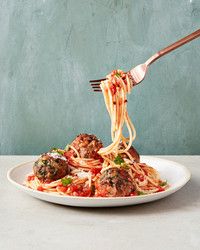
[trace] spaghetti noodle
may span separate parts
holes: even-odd
[[[78,137],[81,141],[77,148],[77,143],[73,143],[64,150],[56,150],[56,153],[61,155],[66,159],[68,166],[68,174],[61,177],[48,183],[38,177],[37,172],[29,175],[26,180],[25,185],[33,189],[45,192],[64,195],[101,197],[122,196],[131,196],[149,194],[166,190],[168,186],[167,182],[161,180],[157,171],[153,168],[144,163],[140,163],[137,155],[131,153],[132,144],[136,136],[136,131],[127,111],[127,96],[131,91],[133,84],[129,75],[120,70],[114,70],[107,77],[105,81],[102,81],[100,86],[103,94],[107,110],[111,120],[111,133],[112,143],[108,146],[103,148],[102,145],[95,136],[86,135]],[[52,164],[54,164],[55,152],[48,153],[47,163],[43,164],[43,157],[42,162],[39,166],[39,170],[41,173],[41,167],[45,175],[49,170],[52,174]],[[123,135],[123,128],[125,124],[129,135],[127,138]],[[86,154],[86,149],[92,151]],[[53,173],[58,170],[54,169]],[[47,164],[49,167],[43,165]]]

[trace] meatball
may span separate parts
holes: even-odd
[[[128,153],[136,160],[134,161],[139,163],[140,161],[140,155],[139,154],[133,146],[131,146],[129,150],[128,149]],[[127,154],[125,153],[121,154],[120,154],[122,158],[127,158]],[[123,149],[124,147],[122,143],[120,143],[120,149]]]
[[[78,152],[79,153],[81,158],[90,158],[97,159],[101,158],[99,154],[98,153],[99,149],[103,147],[103,145],[101,141],[94,135],[85,134],[81,134],[77,136],[71,144]],[[75,157],[76,154],[71,148],[70,151],[72,151]]]
[[[44,154],[34,163],[33,170],[34,173],[40,181],[45,182],[50,182],[55,181],[67,175],[68,171],[68,164],[67,159],[58,153],[49,152]]]
[[[96,191],[96,195],[99,196],[110,197],[129,196],[131,192],[135,191],[135,187],[129,174],[128,171],[122,168],[111,168],[109,169],[104,171],[100,177],[98,179],[95,184]]]

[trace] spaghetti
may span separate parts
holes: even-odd
[[[144,163],[140,163],[136,153],[132,153],[133,148],[132,144],[136,136],[136,131],[127,111],[127,96],[131,91],[133,84],[129,75],[120,70],[113,70],[107,77],[105,81],[102,81],[100,86],[103,94],[107,110],[111,120],[111,133],[112,143],[108,146],[103,148],[102,144],[95,136],[83,134],[78,136],[76,140],[72,144],[67,146],[65,150],[57,149],[52,152],[42,155],[41,162],[37,163],[36,169],[40,172],[35,171],[27,177],[25,185],[33,189],[54,194],[77,196],[107,197],[126,196],[132,196],[148,194],[164,191],[168,188],[167,182],[161,180],[157,171],[153,168]],[[66,164],[59,159],[58,155],[67,162],[67,174],[49,182],[45,181],[46,176],[51,176],[56,173],[58,176],[58,162],[60,162],[65,166]],[[128,132],[127,139],[123,134],[123,128],[125,124]],[[41,172],[44,176],[41,182]]]

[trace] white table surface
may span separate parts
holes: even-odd
[[[0,156],[0,195],[1,199],[0,208],[0,250],[10,250],[17,249],[23,250],[36,249],[46,249],[63,250],[67,249],[92,250],[112,250],[141,249],[156,250],[169,249],[171,250],[200,249],[200,156],[158,156],[161,158],[172,160],[183,164],[188,167],[192,174],[192,178],[188,184],[176,193],[162,200],[146,204],[134,206],[117,208],[79,208],[56,205],[38,200],[18,190],[7,181],[6,174],[8,169],[17,164],[35,159],[35,156]]]

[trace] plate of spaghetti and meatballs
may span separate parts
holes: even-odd
[[[11,169],[8,173],[8,180],[17,187],[35,197],[43,200],[60,204],[73,206],[98,207],[133,205],[160,199],[165,197],[175,192],[187,183],[190,178],[190,174],[186,167],[174,162],[153,157],[141,156],[132,144],[136,137],[136,130],[128,114],[127,107],[127,96],[131,91],[134,86],[134,83],[129,75],[120,70],[113,70],[100,85],[108,112],[111,120],[111,142],[109,146],[104,146],[101,140],[94,135],[84,133],[80,134],[71,142],[67,144],[65,148],[52,148],[47,152],[42,154],[33,162],[25,163]],[[124,135],[125,127],[128,134]]]

